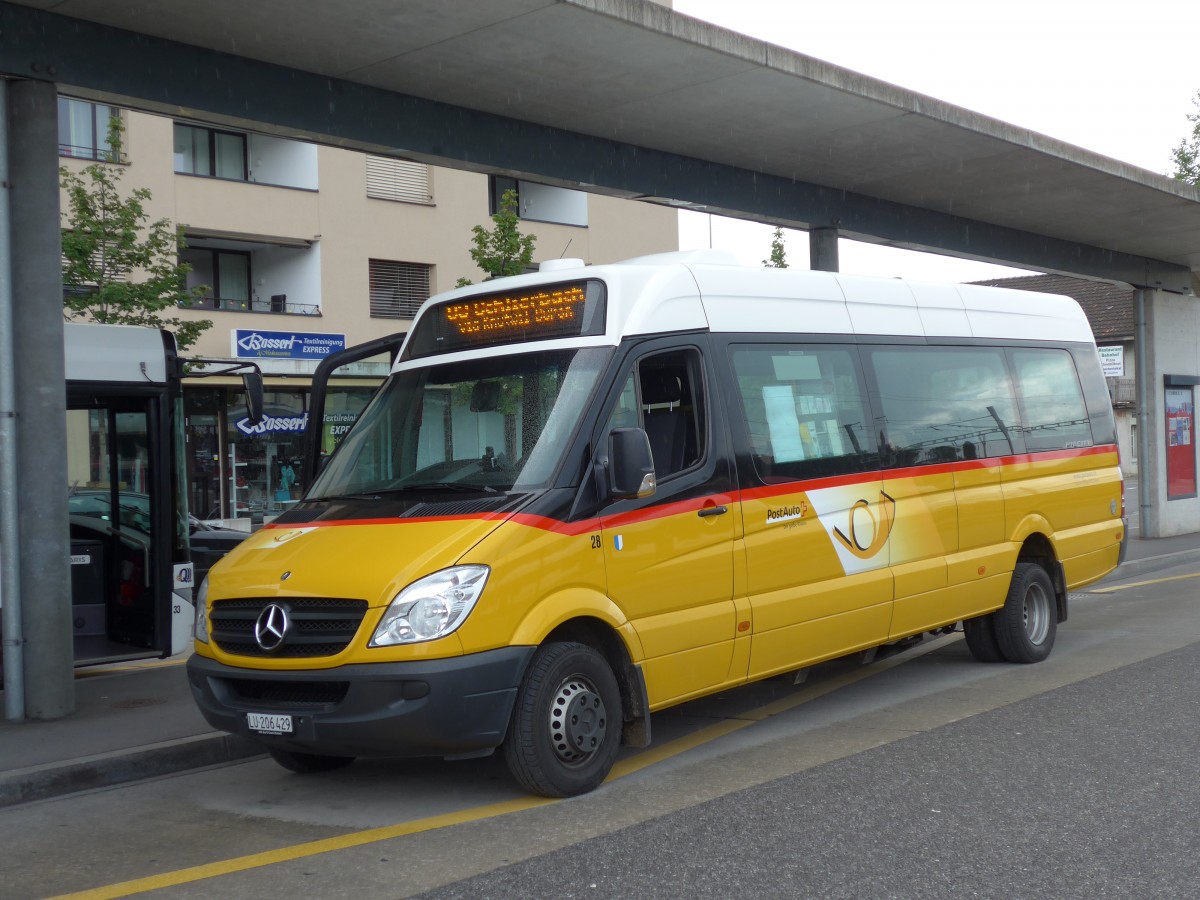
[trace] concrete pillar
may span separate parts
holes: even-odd
[[[830,226],[825,228],[814,228],[809,231],[810,270],[817,271],[839,272],[838,245],[838,229]]]
[[[1200,302],[1197,298],[1147,289],[1142,292],[1145,323],[1138,374],[1145,402],[1139,421],[1146,449],[1139,460],[1139,481],[1143,507],[1143,537],[1154,538],[1200,532],[1200,496],[1169,498],[1167,457],[1170,444],[1165,404],[1168,378],[1176,391],[1191,392],[1193,405],[1200,396],[1200,319]],[[1200,458],[1196,457],[1200,435],[1194,427],[1190,435],[1190,457],[1200,479]],[[1183,448],[1178,444],[1170,450],[1177,455]]]
[[[65,402],[56,86],[46,82],[10,81],[6,108],[10,182],[12,321],[15,343],[13,360],[16,416],[16,464],[19,480],[16,501],[21,524],[18,548],[20,563],[20,598],[4,597],[4,602],[21,602],[24,639],[25,717],[50,720],[74,712],[73,644],[70,593]]]

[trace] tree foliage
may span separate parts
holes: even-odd
[[[1175,165],[1175,170],[1172,174],[1175,179],[1194,185],[1200,185],[1200,90],[1193,100],[1193,106],[1197,109],[1196,113],[1187,115],[1188,122],[1192,123],[1192,129],[1190,137],[1184,139],[1172,153],[1172,158]]]
[[[60,184],[67,196],[67,208],[63,213],[62,247],[65,318],[69,319],[165,328],[174,333],[180,350],[190,347],[213,324],[211,320],[184,320],[163,315],[164,310],[190,306],[205,294],[205,287],[186,287],[186,276],[192,267],[179,261],[179,251],[185,247],[182,228],[173,228],[165,218],[150,223],[144,204],[152,198],[147,188],[136,188],[123,197],[120,187],[125,168],[120,165],[123,125],[118,115],[109,120],[108,138],[111,149],[108,160],[92,163],[78,173],[60,167]]]
[[[784,235],[782,227],[776,227],[774,230],[771,245],[771,251],[768,259],[762,261],[763,267],[788,268],[788,264],[786,260],[786,254],[784,242]]]
[[[522,235],[519,230],[518,201],[516,190],[508,189],[503,192],[498,211],[491,217],[494,227],[490,230],[478,225],[473,227],[471,257],[478,267],[490,276],[495,277],[520,274],[531,264],[536,240],[532,235]],[[473,283],[468,279],[460,278],[456,285],[461,286]]]

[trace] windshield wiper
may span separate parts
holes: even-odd
[[[496,493],[496,488],[486,485],[476,485],[458,482],[425,482],[414,484],[407,484],[384,490],[380,493],[401,492],[417,492],[433,490],[443,490],[464,493]]]

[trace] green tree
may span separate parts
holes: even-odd
[[[1194,185],[1200,185],[1200,90],[1192,102],[1198,113],[1190,114],[1186,117],[1192,125],[1191,135],[1180,142],[1179,146],[1172,152],[1172,158],[1175,165],[1175,170],[1172,174],[1175,179]]]
[[[188,348],[213,324],[211,320],[185,320],[163,315],[164,310],[190,306],[207,291],[203,286],[187,288],[186,277],[192,267],[179,261],[179,251],[185,247],[182,228],[173,228],[167,219],[150,222],[144,205],[152,196],[147,188],[136,188],[123,197],[119,186],[125,172],[121,160],[123,125],[118,115],[109,120],[108,138],[111,149],[107,160],[92,163],[78,173],[60,167],[60,184],[67,194],[67,208],[63,213],[62,249],[65,317],[69,319],[165,328],[174,333],[180,350]]]
[[[763,267],[788,268],[784,243],[784,235],[782,227],[775,227],[773,234],[769,259],[763,261]]]
[[[503,192],[498,211],[491,217],[495,227],[489,230],[477,225],[473,227],[471,257],[478,267],[490,276],[496,277],[520,274],[531,264],[536,239],[531,235],[521,235],[519,228],[517,192],[511,188]],[[472,284],[469,279],[459,278],[457,286]]]

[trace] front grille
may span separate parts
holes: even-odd
[[[336,705],[344,699],[349,687],[349,682],[328,682],[316,681],[308,682],[243,679],[224,679],[224,683],[237,701],[268,709],[315,710]]]
[[[209,620],[210,638],[223,652],[241,656],[289,658],[309,658],[335,655],[345,649],[357,632],[368,607],[365,600],[313,598],[246,598],[216,601],[212,604]],[[264,609],[272,604],[281,607],[287,615],[288,625],[281,644],[272,650],[266,650],[255,640],[255,625]]]

